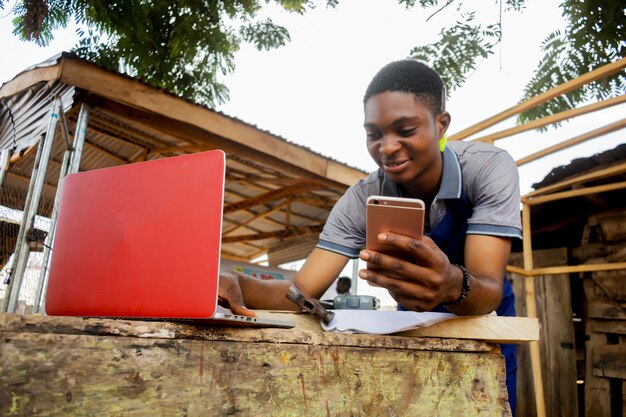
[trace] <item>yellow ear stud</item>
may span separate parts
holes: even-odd
[[[440,152],[443,152],[447,144],[447,134],[444,134],[442,138],[439,141],[439,146]]]

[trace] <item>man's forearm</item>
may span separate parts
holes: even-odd
[[[246,307],[254,309],[275,310],[298,310],[297,306],[292,302],[288,300],[285,296],[292,282],[288,280],[262,280],[251,277],[240,277],[239,282]]]

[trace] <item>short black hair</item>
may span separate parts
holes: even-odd
[[[369,83],[362,102],[366,103],[371,96],[388,91],[406,92],[411,93],[418,99],[428,105],[433,113],[438,114],[445,110],[445,85],[438,73],[425,64],[415,60],[405,59],[392,62],[381,68]]]

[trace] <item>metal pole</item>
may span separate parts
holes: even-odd
[[[85,103],[82,103],[76,128],[74,142],[74,149],[68,173],[69,174],[78,172],[83,149],[84,141],[86,133],[91,106]]]
[[[8,308],[9,300],[13,286],[13,273],[16,264],[16,260],[19,256],[22,246],[19,242],[22,242],[26,233],[26,225],[28,217],[29,208],[36,180],[38,169],[45,140],[45,135],[42,135],[37,146],[37,149],[26,198],[19,230],[13,255],[13,265],[4,283],[7,285],[2,305],[2,312],[7,312]]]
[[[49,269],[48,266],[56,229],[58,210],[63,180],[66,175],[77,172],[82,151],[88,119],[90,109],[89,105],[82,103],[74,136],[74,142],[72,147],[68,140],[70,146],[65,151],[60,173],[52,212],[51,216],[50,227],[44,246],[41,270],[35,297],[35,312],[43,314],[45,311],[45,298],[47,286]],[[73,161],[77,161],[76,165],[72,165]]]
[[[352,272],[352,287],[351,285],[352,290],[351,293],[355,295],[358,294],[357,291],[358,284],[359,278],[358,279],[359,263],[359,259],[357,258],[352,260],[353,271]]]
[[[38,155],[39,159],[35,161],[29,190],[16,245],[14,264],[10,276],[3,304],[3,310],[1,311],[12,313],[16,311],[23,278],[25,272],[30,251],[26,236],[27,232],[33,228],[44,182],[45,176],[59,116],[59,111],[61,104],[59,99],[55,98],[52,105],[52,109],[46,134],[38,146]],[[32,183],[35,176],[34,186]]]

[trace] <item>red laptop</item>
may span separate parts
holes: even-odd
[[[52,255],[46,301],[46,313],[50,315],[157,319],[231,320],[252,325],[293,327],[293,323],[280,320],[258,319],[216,312],[218,293],[225,169],[225,153],[217,150],[72,174],[64,178]]]

